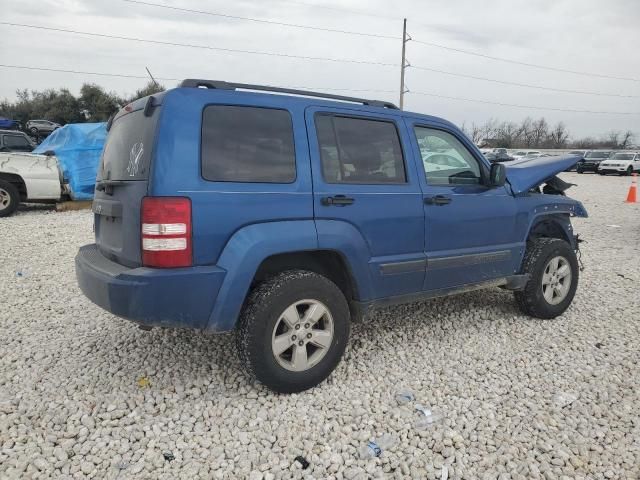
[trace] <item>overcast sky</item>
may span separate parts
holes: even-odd
[[[407,58],[413,66],[552,88],[635,96],[631,98],[565,93],[506,85],[408,68],[405,80],[410,91],[405,98],[405,109],[440,116],[459,124],[480,123],[490,118],[509,120],[545,116],[550,123],[565,121],[573,137],[630,129],[640,138],[640,0],[495,0],[486,3],[473,0],[388,1],[380,0],[274,0],[225,2],[217,0],[152,0],[148,2],[231,15],[394,37],[390,39],[283,26],[167,9],[115,0],[3,0],[0,21],[224,48],[395,64],[400,64],[402,16],[408,17],[408,31],[413,39],[502,58],[584,72],[639,79],[634,82],[551,71],[472,56],[411,41],[407,43]],[[146,65],[157,78],[208,78],[262,84],[306,87],[316,89],[356,89],[364,92],[335,92],[398,101],[399,67],[300,59],[159,45],[0,25],[0,64],[144,76]],[[66,87],[77,93],[83,82],[92,82],[119,93],[133,93],[146,80],[22,70],[0,67],[0,98],[14,99],[16,88],[40,89]],[[540,107],[535,109],[500,106],[414,94],[410,92]],[[633,115],[557,112],[545,108],[638,113]],[[175,86],[176,81],[164,80],[165,87]]]

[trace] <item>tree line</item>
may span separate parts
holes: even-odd
[[[45,119],[61,124],[71,123],[100,122],[105,121],[122,107],[134,100],[164,90],[163,86],[151,81],[130,96],[120,96],[113,92],[107,92],[99,85],[88,83],[83,84],[77,96],[65,88],[38,91],[23,89],[16,92],[17,99],[13,102],[6,99],[0,102],[0,116],[19,121],[24,125],[30,119]]]
[[[518,123],[510,121],[499,121],[495,119],[491,119],[482,124],[471,123],[471,125],[463,124],[462,128],[466,135],[476,144],[482,147],[515,148],[538,148],[561,149],[568,148],[591,149],[626,149],[633,148],[634,134],[631,130],[623,131],[611,131],[597,138],[587,137],[572,139],[566,125],[561,121],[551,126],[544,117],[537,119],[527,117]]]
[[[113,92],[108,92],[99,85],[88,83],[83,84],[77,96],[65,88],[38,91],[23,89],[16,92],[16,101],[4,100],[0,102],[0,116],[20,121],[23,125],[30,119],[46,119],[61,124],[105,121],[123,106],[136,99],[165,90],[163,86],[151,81],[130,96],[120,96]],[[463,124],[462,128],[466,135],[477,145],[489,147],[514,148],[547,148],[556,149],[569,148],[592,149],[624,149],[633,148],[635,139],[632,131],[611,131],[597,138],[589,137],[572,139],[566,125],[561,121],[551,126],[544,117],[537,119],[527,117],[520,122],[506,121],[491,119],[482,124]]]

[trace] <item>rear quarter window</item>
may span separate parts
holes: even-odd
[[[260,183],[293,183],[296,178],[295,149],[294,145],[292,119],[288,110],[244,106],[212,105],[206,107],[203,111],[201,157],[201,171],[203,178],[210,181]]]

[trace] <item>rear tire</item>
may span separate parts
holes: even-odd
[[[316,386],[328,377],[338,364],[345,350],[349,335],[350,315],[347,301],[341,290],[326,277],[309,271],[293,270],[283,272],[261,283],[251,292],[242,312],[236,336],[236,341],[240,359],[248,373],[272,390],[282,393],[295,393]]]
[[[571,304],[577,288],[579,273],[578,263],[576,253],[566,241],[555,238],[540,238],[529,241],[523,262],[522,273],[529,274],[530,278],[525,288],[521,291],[514,292],[515,298],[521,311],[530,316],[543,319],[550,319],[561,315]]]
[[[14,213],[20,202],[20,197],[18,189],[12,184],[3,180],[0,180],[0,217],[7,217]]]

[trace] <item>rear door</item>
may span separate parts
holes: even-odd
[[[96,243],[101,253],[112,260],[127,266],[135,267],[141,265],[140,228],[140,210],[142,198],[147,194],[148,183],[155,138],[155,129],[161,110],[161,106],[155,106],[146,116],[143,109],[146,101],[142,100],[128,106],[115,117],[108,134],[97,176],[96,188],[93,206],[95,217],[95,233]]]
[[[363,255],[372,283],[372,297],[377,298],[421,292],[425,265],[424,242],[424,216],[421,192],[412,158],[406,129],[400,117],[392,114],[377,114],[344,108],[307,107],[306,114],[313,177],[314,209],[320,248],[334,248],[336,237],[365,242],[352,255]]]
[[[422,166],[420,180],[424,194],[425,229],[427,264],[424,289],[428,291],[451,288],[485,281],[513,274],[523,245],[517,234],[517,211],[516,200],[505,187],[491,188],[486,185],[488,166],[477,156],[466,138],[449,126],[420,120],[408,120],[407,124],[411,131],[413,145]]]

